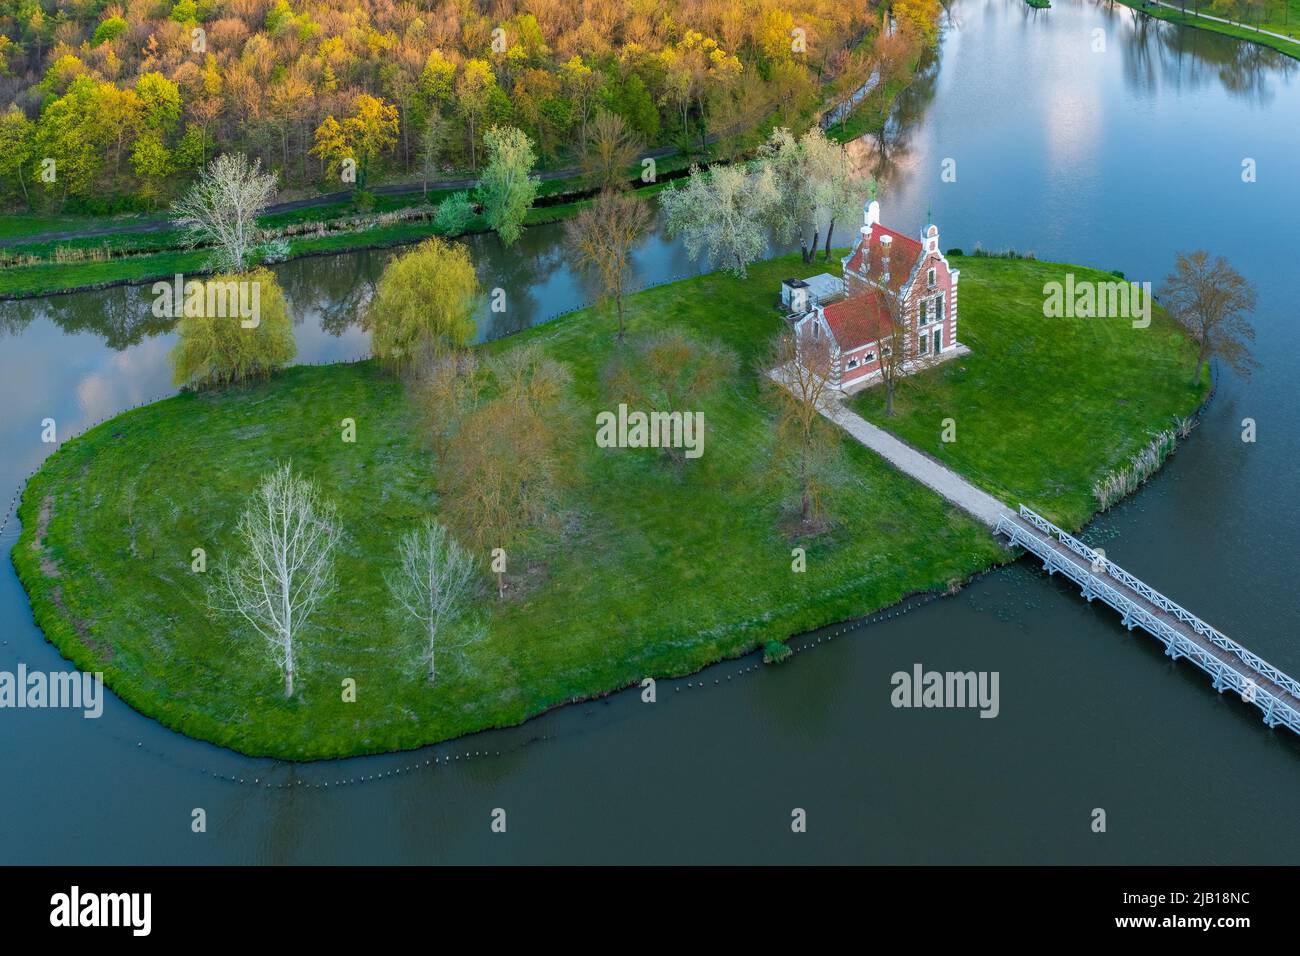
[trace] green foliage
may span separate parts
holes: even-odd
[[[29,173],[27,167],[32,157],[32,146],[34,126],[16,104],[10,104],[8,110],[0,116],[0,187],[7,195],[20,195],[25,203],[30,205],[30,194],[28,186]]]
[[[489,227],[496,232],[504,245],[511,246],[521,234],[524,220],[537,195],[541,180],[531,174],[536,158],[531,142],[522,131],[511,127],[492,127],[482,137],[490,158],[478,186],[477,195]]]
[[[176,168],[182,170],[198,170],[203,166],[205,159],[203,154],[204,146],[204,139],[202,131],[198,125],[190,123],[178,142],[172,154],[172,159]]]
[[[291,319],[280,287],[269,269],[262,268],[245,273],[233,273],[187,283],[183,303],[173,303],[175,309],[185,309],[177,328],[177,341],[172,351],[173,379],[176,384],[200,388],[229,385],[255,378],[265,378],[291,361],[296,353]],[[248,307],[256,302],[257,308],[252,318],[244,318],[237,304],[241,301]],[[155,295],[167,295],[171,283],[161,282],[152,287]],[[190,289],[200,289],[202,294],[191,294]],[[244,327],[255,321],[255,327]]]
[[[95,178],[102,165],[106,150],[116,131],[105,122],[103,89],[89,76],[81,75],[73,79],[65,94],[48,103],[41,114],[35,139],[35,155],[57,159],[54,181],[42,181],[43,188],[50,194],[88,195],[92,191]]]
[[[441,234],[451,237],[460,235],[465,232],[476,215],[476,209],[467,192],[461,191],[446,197],[438,206],[434,221],[434,227]]]
[[[288,0],[277,0],[266,14],[265,25],[268,33],[275,35],[282,28],[293,21],[294,14]]]
[[[783,662],[792,656],[793,652],[789,646],[782,641],[773,640],[768,642],[764,645],[763,656],[763,660],[765,664],[774,664]]]
[[[136,141],[131,156],[132,167],[142,179],[158,181],[166,178],[174,169],[172,155],[157,132],[149,131],[140,136]]]
[[[370,333],[372,351],[375,356],[400,369],[409,368],[423,357],[467,344],[473,337],[475,329],[473,313],[479,294],[478,281],[466,247],[433,238],[391,261],[382,275],[364,316],[363,327]]]
[[[127,31],[128,25],[127,21],[119,15],[113,15],[102,21],[95,30],[91,40],[91,45],[96,46],[113,41]]]
[[[141,119],[146,128],[161,134],[170,133],[176,126],[182,111],[182,101],[180,92],[176,84],[159,72],[149,72],[141,75],[137,82],[135,91],[140,101],[143,113]]]
[[[189,25],[199,22],[198,8],[194,0],[177,0],[170,13],[169,19],[182,25]]]
[[[622,116],[632,131],[644,142],[652,142],[658,139],[660,131],[660,122],[658,110],[650,93],[641,77],[633,71],[622,80],[611,80],[604,90],[605,103],[610,110]]]

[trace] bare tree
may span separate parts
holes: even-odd
[[[287,462],[266,475],[238,523],[237,532],[246,549],[233,561],[223,558],[208,600],[213,609],[241,616],[265,642],[270,655],[284,677],[286,698],[292,697],[297,666],[297,642],[314,612],[335,587],[333,555],[341,534],[334,505],[322,499],[313,482],[298,477]]]
[[[885,415],[894,416],[894,400],[896,383],[903,376],[911,354],[915,349],[915,336],[910,333],[907,320],[907,298],[896,289],[885,288],[873,291],[879,304],[882,323],[881,335],[878,341],[880,375],[885,391]]]
[[[602,298],[614,301],[618,318],[618,342],[624,341],[624,302],[626,274],[632,250],[645,234],[650,224],[650,214],[644,202],[632,194],[605,191],[565,225],[566,240],[578,267],[594,272],[598,279]]]
[[[422,625],[424,641],[422,660],[428,665],[428,679],[432,683],[436,677],[436,659],[440,653],[459,650],[480,635],[479,631],[457,628],[470,617],[472,599],[477,583],[477,567],[473,556],[454,539],[441,524],[429,518],[421,528],[409,531],[400,542],[401,569],[397,574],[386,579],[394,598],[408,614]]]
[[[241,153],[222,155],[213,160],[186,194],[172,205],[170,214],[175,224],[185,229],[185,241],[188,246],[213,244],[216,270],[224,272],[241,272],[260,234],[255,219],[276,192],[277,174],[261,172],[259,159],[251,161]]]
[[[442,153],[446,146],[447,134],[447,125],[441,114],[435,110],[430,116],[418,135],[417,142],[417,152],[422,185],[422,198],[427,200],[429,183],[436,173]]]
[[[665,330],[635,341],[633,347],[617,352],[601,372],[605,388],[612,399],[635,406],[668,412],[696,410],[726,385],[735,376],[739,361],[737,354],[722,342],[699,337],[682,327],[673,326]],[[682,476],[686,461],[684,447],[660,446],[661,455],[672,463],[678,476]]]
[[[629,171],[643,145],[628,128],[621,115],[602,109],[598,113],[585,144],[585,151],[580,160],[585,179],[589,187],[597,189],[620,189],[628,187]]]
[[[428,424],[431,448],[440,460],[445,454],[451,439],[467,418],[479,405],[486,384],[480,370],[476,353],[468,349],[427,356],[421,371],[416,393]]]
[[[1188,331],[1198,346],[1193,386],[1200,383],[1204,367],[1211,358],[1219,357],[1241,376],[1248,376],[1257,363],[1248,349],[1255,339],[1254,329],[1244,314],[1256,308],[1256,289],[1221,256],[1211,263],[1205,250],[1177,254],[1174,272],[1168,275],[1160,291],[1162,303],[1173,318]]]
[[[570,377],[567,369],[532,346],[494,356],[481,369],[494,396],[463,413],[463,419],[446,442],[443,467],[439,471],[444,497],[444,514],[461,535],[482,553],[509,549],[513,553],[527,551],[529,544],[559,523],[559,483],[562,471],[558,450]],[[503,566],[495,565],[499,597],[504,599],[507,588]]]
[[[830,380],[833,368],[833,358],[827,337],[798,336],[794,331],[784,331],[771,344],[767,365],[772,371],[768,379],[779,406],[778,430],[783,456],[790,455],[799,490],[799,520],[805,527],[820,517],[821,465],[827,457],[827,427],[823,413],[834,400]]]

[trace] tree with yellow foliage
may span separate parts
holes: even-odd
[[[417,361],[467,344],[473,337],[475,329],[473,314],[480,292],[477,276],[465,245],[432,238],[389,263],[382,275],[363,319],[363,327],[370,333],[372,354],[400,370],[409,369]]]
[[[345,182],[350,160],[357,190],[364,189],[372,161],[397,143],[399,128],[398,110],[395,105],[368,94],[361,94],[355,100],[352,114],[339,123],[331,113],[317,128],[312,153],[324,159],[328,173],[344,172]]]
[[[250,272],[225,274],[188,283],[182,301],[172,303],[173,309],[182,313],[177,329],[178,339],[171,353],[174,384],[202,388],[228,385],[253,378],[264,378],[293,359],[296,351],[292,322],[281,290],[271,270],[260,268]],[[170,282],[155,283],[155,291],[169,292]]]

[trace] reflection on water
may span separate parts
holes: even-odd
[[[707,689],[663,693],[653,709],[633,693],[567,708],[521,727],[419,752],[300,767],[248,759],[176,736],[110,698],[99,722],[34,711],[0,713],[0,765],[15,786],[0,788],[0,861],[225,862],[431,861],[480,862],[1293,862],[1300,850],[1293,794],[1300,791],[1300,744],[1263,729],[1255,712],[1207,689],[1203,679],[1024,563],[903,616],[836,639],[778,669],[727,663],[706,674]],[[1159,280],[1176,250],[1204,246],[1228,257],[1259,286],[1259,371],[1248,384],[1224,378],[1203,423],[1158,478],[1087,532],[1121,563],[1280,666],[1300,672],[1295,554],[1300,514],[1292,488],[1300,456],[1300,409],[1293,397],[1300,359],[1300,276],[1294,267],[1300,101],[1294,62],[1254,45],[1146,19],[1125,7],[1068,0],[1037,12],[1020,0],[954,0],[941,53],[897,101],[885,130],[852,146],[860,171],[879,177],[886,221],[915,229],[931,206],[945,246],[1009,246]],[[0,304],[0,492],[15,488],[51,448],[39,442],[41,419],[54,416],[63,435],[170,390],[170,328],[152,317],[147,287]],[[295,315],[300,361],[351,359],[367,351],[358,318],[391,252],[376,251],[287,262],[276,269]],[[555,226],[532,229],[509,251],[490,235],[468,238],[483,287],[505,291],[507,311],[479,313],[480,338],[495,338],[591,300],[593,287],[566,268]],[[922,660],[927,667],[1000,671],[1004,710],[996,721],[890,709],[888,675]],[[36,629],[11,568],[0,573],[0,668],[62,666]],[[656,231],[634,256],[641,283],[688,274],[697,267]],[[493,806],[511,807],[511,839],[491,838],[484,821]],[[494,755],[407,773],[416,760],[475,751]],[[788,833],[789,807],[806,806],[815,825],[796,841]],[[1102,839],[1088,830],[1088,809],[1106,806],[1113,830]],[[188,834],[189,810],[206,807],[212,832],[203,840]],[[400,771],[402,776],[322,791],[322,782]],[[1238,432],[1245,415],[1259,420],[1259,442],[1244,446]],[[1258,160],[1259,182],[1241,183],[1241,157]],[[956,160],[956,182],[940,180],[943,159]],[[1106,37],[1106,53],[1092,53],[1094,30]],[[276,790],[231,782],[258,777]]]

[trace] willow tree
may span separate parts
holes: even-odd
[[[693,166],[686,186],[674,185],[660,193],[660,203],[665,212],[667,229],[671,236],[681,236],[689,255],[694,259],[706,255],[717,265],[741,277],[745,276],[748,265],[761,257],[766,245],[764,224],[769,218],[771,204],[779,199],[772,171],[766,164],[753,171],[734,166],[718,165],[706,171]]]
[[[473,314],[480,292],[477,277],[466,246],[434,237],[390,262],[382,274],[363,318],[363,328],[370,333],[372,354],[399,370],[406,370],[423,357],[466,345],[473,337],[475,330]]]
[[[264,267],[247,273],[219,275],[186,283],[179,299],[171,301],[171,282],[155,283],[155,314],[179,315],[176,343],[171,352],[174,383],[199,389],[233,384],[249,379],[266,377],[290,362],[297,355],[292,323],[284,297],[274,275]],[[167,297],[171,310],[160,307],[159,299]]]
[[[775,196],[766,208],[768,219],[782,240],[799,239],[805,263],[811,261],[817,250],[819,239],[824,235],[824,258],[828,258],[836,223],[857,213],[868,190],[869,181],[856,175],[848,152],[843,146],[828,139],[820,127],[814,126],[797,139],[787,128],[776,128],[760,151],[760,160],[770,169]]]

